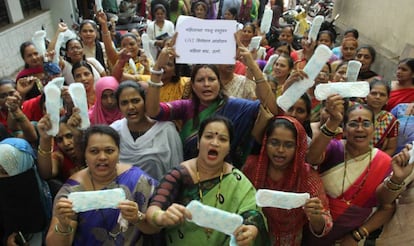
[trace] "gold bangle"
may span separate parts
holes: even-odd
[[[156,221],[157,217],[161,214],[165,213],[164,211],[160,209],[160,210],[155,211],[152,216],[151,219],[152,223],[156,226],[161,228],[162,227],[164,226],[158,224]]]
[[[59,234],[64,235],[68,235],[72,233],[73,232],[73,228],[69,225],[68,226],[68,231],[65,232],[60,230],[58,226],[58,224],[57,222],[54,228],[54,231]]]
[[[363,235],[365,238],[369,236],[369,231],[363,226],[361,226],[360,228],[359,226],[358,233],[360,229],[362,231],[364,235]]]
[[[41,148],[39,144],[38,149],[38,154],[43,155],[51,154],[53,150],[51,147],[50,151],[46,151],[42,149]]]
[[[256,85],[257,84],[261,83],[266,82],[266,79],[264,78],[259,79],[255,80]]]

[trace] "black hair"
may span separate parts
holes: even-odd
[[[7,84],[11,84],[15,89],[16,85],[16,84],[14,80],[6,78],[1,78],[0,81],[0,86],[6,85]]]
[[[234,7],[230,7],[225,11],[229,11],[230,13],[234,18],[235,19],[237,19],[238,15],[238,9]]]
[[[299,98],[301,99],[305,102],[306,108],[306,112],[308,116],[308,120],[307,118],[302,124],[305,130],[307,135],[311,138],[313,137],[313,133],[312,131],[310,117],[311,117],[312,103],[310,98],[307,93],[305,93]]]
[[[130,80],[126,80],[121,83],[120,84],[115,92],[115,96],[118,103],[118,108],[119,106],[120,99],[119,101],[120,95],[124,89],[128,88],[132,88],[136,90],[138,92],[145,102],[145,91],[143,87],[139,84],[134,81]]]
[[[287,55],[283,53],[281,54],[280,54],[278,58],[274,61],[276,62],[278,60],[282,57],[288,60],[288,65],[290,70],[292,70],[294,67],[294,62],[290,55]]]
[[[344,37],[345,36],[350,33],[352,33],[355,39],[358,39],[359,38],[359,34],[358,30],[354,28],[349,28],[351,29],[347,29],[344,33]]]
[[[74,77],[75,77],[74,73],[76,69],[80,68],[81,67],[86,67],[92,74],[93,76],[93,71],[92,66],[85,60],[81,60],[83,61],[77,62],[75,64],[74,63],[71,71],[73,76]]]
[[[76,42],[80,43],[81,47],[83,48],[84,46],[80,39],[76,38],[71,38],[73,39],[69,39],[65,44],[65,57],[64,55],[65,60],[69,62],[70,63],[72,63],[71,58],[67,56],[68,51],[68,47],[71,42],[78,41]],[[85,60],[85,53],[83,56],[83,60]]]
[[[82,141],[82,152],[84,153],[86,152],[86,148],[89,140],[92,135],[97,134],[106,135],[112,138],[116,145],[119,150],[120,146],[120,137],[117,131],[115,130],[111,127],[107,125],[101,125],[97,124],[92,126],[85,130]]]
[[[376,58],[376,50],[370,45],[362,45],[357,49],[356,53],[357,53],[362,49],[367,49],[370,54],[372,59],[372,62],[373,64]]]
[[[353,111],[357,109],[364,109],[370,112],[372,116],[371,118],[371,122],[374,123],[375,123],[375,118],[374,120],[375,115],[371,108],[367,105],[366,104],[362,104],[356,103],[347,109],[345,115],[344,113],[344,118],[343,122],[346,126],[346,124],[349,120],[349,114]]]
[[[414,74],[414,58],[407,58],[402,60],[398,63],[401,64],[406,64],[410,69],[413,74]],[[412,78],[412,82],[414,85],[414,75]]]
[[[327,30],[322,30],[324,31],[320,31],[317,35],[317,40],[319,40],[320,36],[323,34],[328,34],[329,38],[330,36],[331,42],[332,43],[334,43],[335,39],[335,37],[333,33],[331,31]]]
[[[106,66],[104,58],[103,50],[101,45],[97,38],[95,41],[95,57],[101,64],[104,68],[105,70],[106,68]],[[79,31],[80,33],[82,29],[86,24],[90,24],[97,33],[98,33],[98,27],[95,21],[88,19],[86,19],[82,21],[79,27]]]
[[[288,52],[289,52],[288,56],[290,56],[290,54],[292,51],[292,49],[290,45],[285,41],[279,41],[275,44],[274,49],[276,52],[276,49],[282,46],[287,46],[288,48]]]
[[[201,122],[198,132],[198,140],[199,142],[201,138],[207,125],[214,122],[220,122],[224,123],[229,133],[229,137],[230,143],[231,144],[234,137],[234,127],[232,122],[226,117],[219,115],[215,115],[211,116]]]
[[[217,99],[223,99],[227,101],[228,97],[224,94],[223,87],[222,83],[220,78],[219,71],[216,65],[210,64],[197,64],[193,66],[193,67],[190,79],[192,85],[193,84],[195,83],[195,77],[199,70],[203,68],[208,68],[212,70],[215,74],[216,75],[220,85],[220,88],[219,93]],[[194,103],[193,114],[194,117],[193,122],[193,129],[197,129],[200,122],[199,121],[199,112],[200,100],[193,90],[192,91],[192,99]]]
[[[390,96],[391,88],[389,83],[384,80],[376,78],[374,79],[369,83],[370,87],[370,91],[374,88],[372,87],[379,86],[384,86],[386,88],[386,92],[388,97]]]
[[[250,22],[246,22],[244,25],[243,29],[248,26],[252,27],[253,31],[253,32],[256,36],[256,25],[255,27],[254,23]]]
[[[270,122],[267,127],[266,132],[265,134],[267,138],[271,135],[274,130],[275,129],[279,127],[284,127],[292,131],[295,141],[297,138],[297,131],[295,125],[290,121],[284,118],[276,118]]]
[[[34,43],[30,41],[25,41],[27,42],[23,42],[20,46],[20,51],[21,57],[24,61],[25,50],[27,47],[33,45],[34,47]],[[27,68],[29,68],[29,66],[25,61],[25,63],[24,67]]]

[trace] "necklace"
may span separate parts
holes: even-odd
[[[362,189],[362,188],[365,184],[367,178],[371,167],[372,155],[372,148],[370,148],[369,153],[369,162],[367,170],[362,181],[358,187],[358,188],[349,199],[345,199],[344,193],[345,181],[347,179],[346,174],[347,176],[347,154],[346,149],[345,147],[344,156],[344,171],[342,185],[342,191],[341,193],[342,197],[342,201],[344,201],[349,207],[352,203],[352,202]],[[353,160],[359,161],[363,160],[367,155],[368,154],[364,154],[363,157],[359,158],[360,159],[352,158]]]
[[[201,186],[201,181],[199,172],[198,167],[198,160],[197,158],[196,165],[196,171],[198,184],[198,188],[199,194],[200,202],[203,203],[203,194]],[[225,167],[223,163],[223,167],[220,175],[219,184],[216,196],[216,198],[214,206],[216,209],[219,200],[220,198],[221,185]],[[208,239],[209,239],[213,231],[213,229],[209,228],[204,228],[204,230],[206,234]]]
[[[108,236],[114,241],[116,241],[118,236],[123,232],[121,230],[118,225],[118,230],[117,232],[113,232],[109,229],[107,229]],[[96,212],[99,212],[100,216],[101,216],[106,228],[109,228],[109,226],[105,216],[104,215],[102,210],[101,209],[97,209]],[[94,191],[96,191],[96,190],[93,178],[91,173],[89,170],[88,174],[89,173],[90,180]],[[118,187],[119,187],[118,179],[118,175],[117,174],[115,181]]]
[[[413,115],[414,104],[413,106],[410,105],[412,105],[413,104],[408,104],[406,111],[406,113],[408,112],[407,118],[404,124],[402,135],[404,140],[404,143],[406,143],[408,139],[408,132],[406,135],[406,128],[411,116]],[[411,109],[409,110],[408,111],[408,107],[410,107],[411,106]]]

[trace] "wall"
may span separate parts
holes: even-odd
[[[414,23],[413,12],[414,14],[414,5],[412,0],[400,0],[396,1],[382,0],[336,0],[334,14],[339,13],[340,16],[336,23],[338,30],[342,31],[348,28],[353,27],[357,29],[360,33],[359,44],[371,44],[377,51],[377,59],[373,66],[373,70],[382,75],[388,80],[395,78],[396,66],[404,48],[414,45],[414,33],[412,30]]]
[[[51,11],[44,11],[44,12],[32,18],[23,21],[17,24],[15,24],[6,30],[0,32],[0,57],[3,59],[0,59],[0,77],[8,77],[14,74],[23,67],[24,63],[21,57],[19,49],[20,44],[26,41],[30,41],[32,36],[35,31],[41,30],[42,25],[45,27],[49,37],[54,34],[56,28],[52,26]]]

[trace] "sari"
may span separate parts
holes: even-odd
[[[209,180],[202,181],[200,185],[203,192],[203,204],[215,207],[228,212],[240,214],[243,218],[243,224],[254,225],[258,228],[259,232],[254,245],[262,246],[267,244],[266,235],[266,224],[261,213],[261,209],[257,207],[255,197],[256,190],[247,178],[238,169],[233,168],[232,172],[224,175],[220,185],[226,189],[221,189],[219,195],[218,193],[220,180],[219,176]],[[162,179],[158,188],[149,205],[155,205],[165,210],[173,203],[178,203],[185,206],[192,200],[200,200],[198,183],[194,183],[187,168],[182,165],[173,169]],[[195,241],[199,245],[229,245],[230,237],[223,233],[213,230],[210,236],[208,237],[204,228],[186,220],[184,223],[171,227],[165,228],[165,236],[167,245],[194,245]],[[221,199],[216,199],[217,194]]]
[[[99,79],[96,84],[95,90],[96,96],[96,100],[94,105],[89,109],[88,113],[91,125],[99,124],[103,124],[108,125],[119,119],[123,118],[123,114],[119,111],[118,107],[117,107],[111,111],[106,109],[102,105],[102,95],[105,90],[110,90],[115,92],[119,85],[118,81],[114,77],[106,76]]]
[[[390,112],[383,110],[376,116],[375,121],[375,127],[373,143],[374,147],[381,149],[387,138],[397,137],[398,136],[399,124],[397,119]]]
[[[330,209],[334,224],[332,230],[328,235],[321,239],[316,238],[309,235],[310,245],[331,245],[356,228],[362,225],[370,216],[377,204],[376,195],[376,189],[391,172],[391,157],[387,154],[378,149],[374,148],[368,152],[352,159],[347,160],[347,173],[345,187],[342,183],[344,178],[345,168],[344,158],[345,154],[344,145],[341,140],[332,139],[328,146],[327,145],[325,160],[320,166],[321,177],[328,196]]]
[[[121,232],[117,221],[120,213],[120,209],[101,209],[97,210],[93,210],[77,213],[77,219],[78,225],[74,237],[73,245],[120,245],[151,245],[144,237],[143,233],[135,226],[130,225],[125,232]],[[148,202],[154,191],[158,182],[150,177],[140,169],[136,167],[132,167],[121,174],[112,182],[106,186],[103,190],[109,189],[120,188],[124,189],[127,199],[137,202],[140,211],[144,213],[148,206]],[[72,192],[85,191],[83,185],[72,179],[68,179],[56,196],[55,203],[62,197],[66,197]]]
[[[319,237],[325,236],[332,228],[332,219],[329,210],[328,199],[325,193],[323,185],[319,175],[309,164],[305,163],[305,156],[307,148],[307,138],[306,133],[303,127],[298,121],[291,117],[281,116],[280,118],[286,119],[293,123],[297,132],[295,157],[292,164],[286,172],[284,177],[280,181],[275,181],[271,179],[268,174],[269,158],[266,150],[267,140],[266,135],[262,142],[262,147],[258,156],[250,156],[243,168],[243,172],[252,182],[256,189],[268,189],[288,192],[305,193],[310,193],[310,197],[318,197],[321,201],[324,208],[323,215],[325,222],[325,227],[321,235],[315,235]],[[302,242],[305,245],[311,245],[302,240],[302,231],[307,227],[313,233],[303,208],[288,209],[283,209],[266,207],[262,209],[268,221],[270,238],[272,245],[301,245]]]
[[[414,101],[414,88],[406,88],[404,89],[392,90],[387,104],[385,108],[385,110],[390,111],[396,106],[401,103],[410,103]]]
[[[128,127],[127,120],[124,118],[109,125],[117,131],[121,138],[120,147],[120,162],[130,164],[137,166],[157,180],[160,180],[171,168],[180,164],[183,160],[182,145],[174,125],[172,122],[157,122],[146,132],[141,136],[134,140]]]
[[[183,127],[180,133],[180,136],[183,144],[184,160],[187,160],[196,157],[198,153],[197,144],[197,135],[200,122],[209,117],[216,114],[226,117],[232,121],[234,128],[235,135],[231,145],[230,156],[233,165],[239,168],[243,165],[253,145],[253,140],[251,133],[253,126],[259,110],[260,100],[253,101],[239,98],[229,98],[227,99],[219,99],[208,106],[200,105],[198,111],[198,115],[194,115],[194,102],[191,100],[179,100],[167,103],[160,103],[160,113],[156,118],[160,120],[183,120]]]
[[[414,139],[414,115],[411,113],[407,113],[407,108],[409,107],[411,103],[402,103],[400,104],[399,104],[391,110],[391,113],[398,119],[400,127],[398,136],[396,153],[398,153],[404,148],[406,144],[411,144]]]

